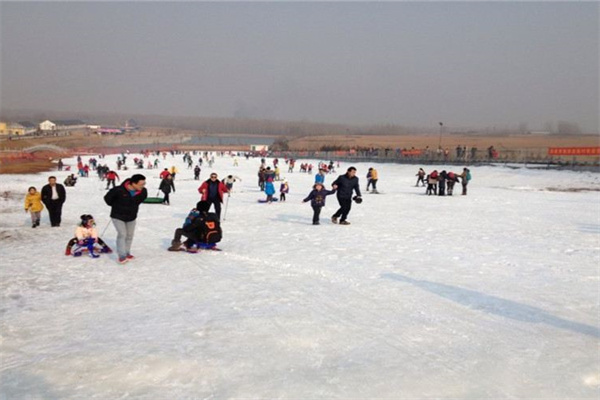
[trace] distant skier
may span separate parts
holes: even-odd
[[[194,169],[194,180],[199,180],[200,178],[201,169],[199,165],[196,165]]]
[[[325,205],[325,200],[326,196],[336,193],[337,186],[333,184],[333,190],[330,191],[325,189],[322,183],[317,183],[313,186],[313,190],[309,194],[303,201],[304,202],[311,201],[311,206],[313,210],[313,216],[312,225],[319,225],[320,223],[319,219],[321,210]]]

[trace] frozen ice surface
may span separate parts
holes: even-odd
[[[137,259],[125,265],[117,265],[114,254],[94,259],[67,257],[63,251],[82,213],[93,213],[102,236],[114,249],[116,232],[109,222],[109,207],[103,203],[104,185],[93,175],[68,189],[61,228],[50,228],[46,210],[40,228],[33,229],[21,203],[30,184],[40,189],[52,173],[62,181],[67,172],[1,176],[0,223],[0,357],[0,399],[94,399],[277,398],[286,399],[411,398],[598,398],[600,391],[599,318],[600,192],[568,189],[600,189],[598,174],[473,166],[468,196],[424,196],[424,188],[414,188],[418,166],[356,163],[363,191],[368,166],[379,169],[381,195],[363,194],[364,203],[352,207],[349,227],[330,224],[329,217],[337,208],[335,196],[329,197],[318,227],[311,225],[312,209],[300,201],[309,193],[314,176],[281,170],[291,185],[287,203],[258,204],[257,171],[260,159],[240,160],[237,168],[230,157],[218,158],[213,169],[204,164],[201,177],[206,180],[210,171],[241,176],[228,203],[221,252],[177,253],[167,252],[174,231],[199,199],[197,182],[178,156],[161,162],[161,169],[118,171],[122,178],[141,172],[147,175],[149,196],[155,196],[162,167],[179,166],[170,206],[142,204],[132,250]],[[106,156],[114,169],[116,156]],[[335,177],[326,176],[327,187]]]

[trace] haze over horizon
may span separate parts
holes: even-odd
[[[471,3],[455,2],[353,3],[201,3],[0,2],[0,109],[34,109],[80,112],[298,120],[351,124],[395,124],[407,126],[435,126],[439,120],[450,126],[483,126],[528,124],[530,129],[540,129],[548,123],[567,121],[579,125],[584,132],[598,133],[600,104],[599,25],[599,4],[592,2],[553,3]]]

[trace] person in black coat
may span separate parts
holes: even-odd
[[[48,179],[49,183],[42,188],[41,193],[42,201],[48,210],[52,227],[59,227],[61,222],[62,207],[66,199],[66,192],[64,186],[56,183],[56,177],[51,175]]]
[[[124,181],[121,185],[111,189],[104,197],[105,202],[111,207],[111,212],[110,216],[117,231],[117,252],[120,263],[124,263],[134,258],[130,252],[139,206],[147,197],[147,190],[145,189],[146,179],[142,174],[135,174],[131,178]]]
[[[164,194],[163,204],[170,205],[169,196],[171,189],[174,193],[175,191],[174,182],[171,175],[169,173],[161,182],[159,188],[159,190],[163,192]]]
[[[345,175],[340,175],[332,184],[332,185],[337,187],[337,197],[340,207],[332,217],[332,223],[338,223],[338,218],[340,218],[340,225],[349,225],[350,223],[346,220],[351,208],[353,191],[356,192],[357,203],[361,198],[361,194],[359,186],[359,180],[356,176],[356,167],[349,167]]]

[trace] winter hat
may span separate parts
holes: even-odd
[[[211,203],[207,201],[201,201],[197,203],[196,208],[199,211],[204,212],[208,212],[210,208]]]
[[[89,223],[94,221],[94,217],[92,215],[86,214],[84,214],[80,216],[81,220],[81,226],[88,226]]]

